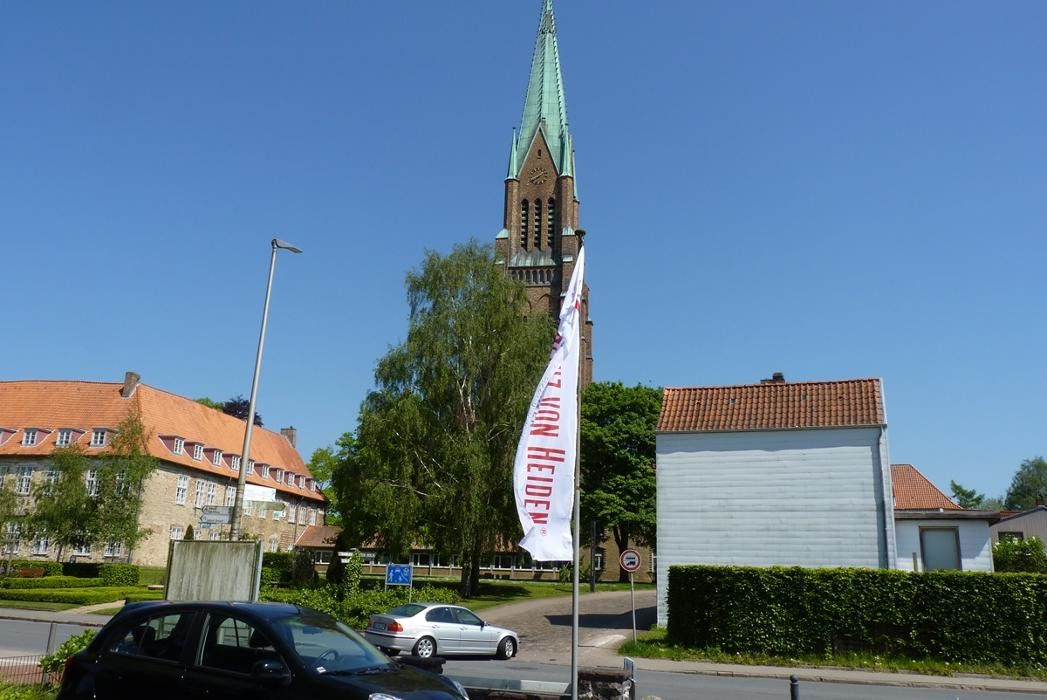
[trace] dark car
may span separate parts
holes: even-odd
[[[455,681],[412,666],[394,662],[349,627],[323,613],[291,605],[267,603],[153,601],[128,605],[105,626],[87,647],[67,660],[58,700],[166,700],[200,698],[279,700],[341,698],[380,700],[460,700],[468,698],[464,688]]]

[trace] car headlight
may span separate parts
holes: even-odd
[[[449,679],[455,687],[459,692],[464,700],[469,700],[469,696],[464,686],[458,681],[453,679]]]
[[[368,696],[368,700],[403,700],[396,696],[390,695],[386,693],[378,692],[377,693],[373,693]]]

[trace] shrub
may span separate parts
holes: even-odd
[[[993,557],[994,567],[997,572],[1047,573],[1047,551],[1045,551],[1043,541],[1036,537],[1031,537],[1027,540],[1003,539],[993,545]]]
[[[19,576],[21,572],[28,569],[32,570],[28,577],[62,575],[62,564],[56,561],[40,560],[12,559],[9,567],[7,561],[0,561],[0,575],[15,576]]]
[[[105,563],[100,566],[100,578],[104,581],[106,585],[115,586],[133,586],[138,584],[140,574],[138,566],[130,564]]]
[[[0,700],[54,700],[56,691],[52,688],[38,684],[25,684],[11,683],[0,680]]]
[[[981,663],[1047,663],[1047,576],[1035,574],[998,574],[946,571],[915,573],[886,570],[675,566],[670,568],[668,591],[669,616],[667,634],[670,642],[701,648],[718,646],[724,652],[764,653],[781,656],[860,651],[907,657]]]
[[[20,578],[31,579],[44,577],[46,571],[42,568],[29,566],[18,570],[16,576]]]
[[[317,578],[317,576],[311,553],[305,550],[298,549],[294,553],[291,581],[296,585],[313,585]]]
[[[83,578],[98,578],[100,575],[100,570],[101,564],[94,562],[68,562],[61,565],[62,569],[61,573],[67,576],[71,576]]]
[[[2,594],[2,599],[36,602],[46,602],[71,603],[81,605],[90,605],[124,600],[130,595],[141,592],[141,589],[132,587],[90,587],[71,589],[5,589]]]
[[[260,585],[264,587],[267,586],[274,586],[280,583],[280,571],[274,567],[264,566],[261,569]]]
[[[64,576],[45,577],[29,579],[23,578],[12,578],[0,579],[0,589],[14,588],[23,590],[27,589],[56,588],[76,588],[99,587],[107,584],[101,579],[86,579]]]
[[[407,603],[410,598],[432,602],[458,603],[460,599],[454,590],[448,588],[427,586],[414,590],[412,597],[408,588],[400,587],[381,589],[360,589],[351,594],[344,594],[344,586],[329,585],[311,589],[295,589],[267,590],[264,595],[265,599],[293,604],[318,610],[326,613],[358,629],[366,626],[369,615],[385,612],[397,606]]]
[[[43,657],[40,661],[41,667],[49,673],[60,673],[63,669],[67,658],[87,647],[96,634],[97,630],[90,629],[71,637],[64,642],[51,654]]]
[[[268,567],[277,573],[277,581],[281,583],[287,583],[291,581],[293,564],[292,554],[289,552],[267,552],[263,554],[263,568]]]

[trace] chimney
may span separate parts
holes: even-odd
[[[296,448],[297,431],[292,425],[291,427],[281,428],[279,433],[286,438],[293,448]]]
[[[126,371],[123,386],[121,390],[121,396],[126,399],[131,397],[134,393],[140,381],[140,376],[138,373],[131,371]]]
[[[760,380],[760,384],[784,384],[785,382],[784,374],[781,372],[774,372],[771,378],[765,378]]]

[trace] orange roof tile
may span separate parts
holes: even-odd
[[[924,476],[920,471],[910,464],[891,464],[892,490],[894,498],[894,509],[899,510],[963,510]]]
[[[228,467],[213,465],[206,456],[199,460],[193,459],[191,448],[176,455],[159,436],[175,436],[183,438],[187,444],[200,443],[207,448],[216,448],[229,455],[239,455],[243,447],[244,421],[207,407],[195,401],[143,384],[138,385],[131,399],[121,397],[122,382],[33,381],[0,381],[0,430],[9,429],[16,431],[14,435],[0,432],[0,456],[45,456],[53,452],[59,429],[70,428],[82,432],[74,435],[74,443],[83,446],[88,454],[101,454],[106,448],[89,447],[92,430],[98,428],[115,429],[127,415],[132,401],[137,400],[141,408],[142,420],[149,433],[148,450],[151,455],[166,462],[225,477],[235,476],[236,472]],[[306,464],[284,436],[257,426],[252,433],[251,458],[258,464],[267,464],[312,478]],[[294,486],[249,473],[247,482],[272,487],[285,494],[292,494],[323,502],[322,494]],[[27,427],[40,430],[36,446],[21,445],[23,432]]]
[[[778,382],[718,387],[664,388],[662,407],[658,425],[658,432],[720,432],[870,426],[885,425],[881,385],[879,379],[857,379],[852,380],[817,382]]]
[[[306,528],[301,535],[295,545],[297,547],[332,548],[335,546],[337,538],[341,532],[342,528],[338,526],[326,525],[314,525]]]

